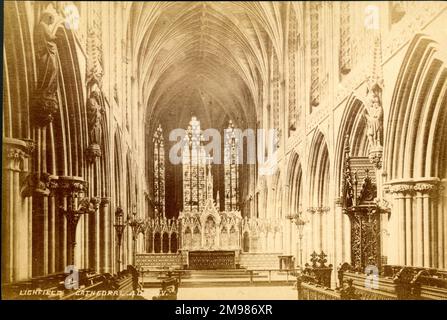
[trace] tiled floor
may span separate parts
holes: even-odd
[[[297,291],[293,289],[293,286],[267,286],[263,287],[255,286],[249,287],[218,287],[196,288],[179,288],[178,295],[178,300],[297,300]],[[158,295],[159,291],[158,289],[148,289],[150,288],[144,290],[143,296],[147,299],[151,300],[154,295]]]

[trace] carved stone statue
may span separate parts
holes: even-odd
[[[370,90],[369,91],[365,103],[365,115],[367,122],[367,135],[370,143],[372,147],[382,146],[382,141],[383,111],[380,99],[380,89],[376,87]]]
[[[102,115],[104,111],[100,103],[100,95],[97,91],[93,91],[90,95],[87,105],[88,115],[88,121],[89,135],[90,143],[100,145],[101,141],[101,125]]]
[[[210,248],[214,246],[215,242],[216,229],[214,221],[211,219],[210,219],[206,221],[206,223],[204,232],[205,238],[205,247],[206,247]]]
[[[58,52],[56,42],[56,33],[57,27],[60,22],[56,23],[54,14],[45,10],[35,31],[35,39],[37,67],[37,84],[34,99],[34,105],[37,124],[41,125],[45,125],[53,120],[53,115],[58,109],[58,98],[57,94],[58,86],[58,75],[59,71]]]

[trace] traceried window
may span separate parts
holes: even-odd
[[[153,172],[154,176],[154,201],[155,217],[165,217],[165,156],[163,132],[160,124],[154,134],[153,139],[154,151],[153,149],[154,163],[154,168]]]
[[[346,75],[351,71],[352,67],[352,54],[351,31],[351,22],[350,7],[350,3],[346,2],[340,2],[340,71],[341,75]]]
[[[205,205],[207,187],[206,184],[207,183],[206,168],[207,161],[209,160],[205,151],[203,134],[199,122],[196,117],[192,117],[186,132],[185,140],[185,144],[182,150],[183,178],[183,211],[200,211]]]
[[[276,141],[274,149],[275,151],[279,146],[279,142],[281,138],[280,115],[280,85],[279,66],[279,62],[277,57],[275,53],[273,55],[273,70],[272,74],[273,80],[272,78],[273,88],[272,92],[273,94],[273,127],[276,131],[276,136],[275,134]]]
[[[310,97],[310,101],[311,107],[315,107],[319,105],[320,101],[320,21],[321,9],[322,5],[321,2],[315,2],[317,1],[309,3],[310,28],[311,48],[311,76]]]
[[[239,210],[239,165],[238,151],[239,149],[239,141],[235,134],[234,125],[230,119],[228,128],[225,131],[224,161],[224,171],[225,193],[225,211],[230,212],[228,211]]]
[[[288,101],[289,111],[289,131],[295,131],[297,127],[298,117],[298,112],[296,104],[296,80],[297,46],[297,22],[295,10],[291,9],[290,12],[289,23],[288,46],[289,72],[289,84],[288,93],[289,97]]]

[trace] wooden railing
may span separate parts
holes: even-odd
[[[358,294],[364,299],[373,300],[420,300],[422,299],[447,300],[447,272],[443,270],[406,266],[384,265],[379,275],[367,275],[363,273],[352,271],[349,266],[343,268],[342,273],[339,277],[344,282],[350,281]]]
[[[447,272],[444,270],[404,266],[394,266],[384,265],[380,274],[366,274],[355,270],[346,263],[339,270],[339,287],[332,289],[327,283],[323,284],[317,277],[318,273],[311,272],[311,269],[296,274],[297,278],[297,283],[298,299],[309,300],[339,300],[412,300],[447,300]]]
[[[266,274],[267,282],[271,283],[275,281],[285,281],[286,283],[294,281],[297,273],[298,269],[283,269],[275,268],[271,269],[261,268],[257,268],[253,269],[239,269],[245,271],[246,276],[245,280],[250,283],[254,283],[262,280],[255,280],[260,277],[260,273]],[[139,270],[140,278],[141,282],[145,282],[146,279],[152,275],[152,277],[162,281],[173,277],[177,279],[181,282],[182,279],[188,278],[192,270],[186,269],[141,269]],[[278,275],[285,276],[285,279],[273,279],[275,274]],[[263,276],[262,279],[265,279]]]

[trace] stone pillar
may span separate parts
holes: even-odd
[[[397,183],[399,184],[394,184],[390,187],[390,191],[393,195],[393,211],[391,212],[390,223],[390,241],[388,251],[389,260],[387,264],[405,265],[407,257],[406,254],[407,244],[406,240],[406,232],[408,231],[406,227],[406,219],[410,217],[412,210],[408,206],[409,214],[407,217],[406,206],[406,195],[413,192],[413,186],[405,183]],[[409,233],[407,236],[412,237]]]
[[[413,265],[419,267],[423,267],[423,201],[422,192],[417,191],[415,195],[415,209],[413,231],[414,231],[413,238],[413,253],[414,257],[413,261]]]
[[[168,239],[168,253],[171,253],[171,235],[169,232]]]
[[[335,249],[334,256],[334,266],[338,266],[340,263],[347,262],[350,263],[350,260],[346,261],[343,249],[345,239],[343,237],[343,228],[342,221],[343,215],[341,198],[336,198],[335,202],[334,213],[335,217],[334,218],[334,251]]]
[[[446,209],[447,203],[447,180],[444,180],[440,185],[438,191],[438,203],[437,201],[438,211],[437,213],[438,217],[438,228],[437,232],[438,246],[438,267],[442,269],[446,269],[447,267],[447,207]]]
[[[405,264],[408,265],[413,265],[412,238],[412,227],[414,223],[413,214],[413,200],[412,202],[413,194],[407,193],[404,195],[405,203],[404,202],[405,210],[405,246],[405,257],[406,255]]]
[[[152,248],[151,253],[155,253],[155,247],[154,249],[155,243],[155,235],[153,231],[152,234],[151,240],[152,244]]]
[[[110,220],[110,212],[109,208],[110,200],[108,197],[102,197],[100,205],[99,219],[100,225],[100,249],[97,254],[101,255],[100,262],[99,270],[104,273],[108,273],[112,272],[111,267],[111,263],[110,259],[112,251],[111,232],[112,224]]]
[[[391,257],[389,264],[408,265],[427,267],[435,267],[439,265],[438,254],[439,245],[437,235],[439,231],[439,216],[437,213],[437,180],[429,178],[418,181],[399,182],[391,186],[390,190],[394,195],[394,201],[393,210],[391,214],[390,232],[392,237],[390,243],[392,246],[394,243],[397,248],[397,255],[393,255],[393,248],[389,248]]]
[[[437,181],[425,181],[423,182],[419,182],[414,185],[414,191],[422,193],[423,222],[423,226],[422,230],[423,234],[422,238],[423,242],[423,267],[437,267],[438,263],[438,258],[437,249],[438,244],[436,235],[438,218],[436,210],[437,191],[438,191],[437,185],[438,185]]]
[[[319,226],[317,222],[317,218],[318,218],[313,210],[314,209],[309,209],[309,212],[311,216],[311,231],[310,252],[316,251],[318,250],[317,243],[318,245],[319,230],[316,228],[318,227],[319,229]]]
[[[10,138],[4,138],[3,143],[3,171],[2,218],[2,281],[6,283],[23,280],[31,277],[29,266],[32,262],[30,259],[31,255],[30,238],[33,233],[29,229],[31,216],[29,214],[30,198],[21,196],[21,183],[23,179],[23,174],[29,170],[29,156],[32,151],[34,146],[30,141]]]

